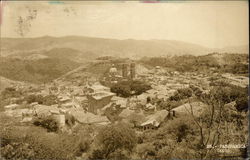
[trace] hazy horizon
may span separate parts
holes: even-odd
[[[13,39],[30,39],[35,38],[33,39],[40,38],[48,37],[55,38],[60,38],[73,37],[77,37],[94,38],[101,39],[118,40],[123,41],[127,40],[144,41],[156,40],[157,41],[174,41],[186,43],[196,45],[210,49],[222,49],[230,47],[240,47],[249,46],[249,44],[245,44],[234,46],[236,45],[232,46],[227,46],[219,48],[213,48],[205,46],[200,44],[184,41],[179,40],[163,39],[135,39],[131,38],[125,39],[118,39],[106,37],[95,37],[80,35],[82,36],[76,35],[59,36],[55,36],[45,35],[44,36],[32,37],[2,37],[0,38]]]
[[[243,46],[248,45],[249,38],[248,35],[248,1],[231,2],[224,1],[214,2],[179,2],[157,3],[125,2],[71,2],[67,1],[63,2],[45,2],[12,2],[8,1],[3,4],[3,11],[1,29],[1,37],[8,38],[32,38],[48,36],[54,37],[77,36],[124,40],[130,39],[139,40],[169,40],[180,41],[199,45],[210,48],[221,48],[233,46]]]

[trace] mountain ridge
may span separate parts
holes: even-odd
[[[1,51],[3,56],[14,54],[18,54],[22,52],[38,51],[47,51],[52,50],[55,48],[59,48],[72,49],[84,53],[89,53],[98,56],[107,55],[124,57],[135,58],[140,58],[144,56],[150,56],[148,57],[157,56],[180,55],[190,54],[191,55],[204,55],[213,52],[224,52],[225,49],[212,49],[196,44],[181,41],[171,40],[141,40],[129,39],[121,40],[105,38],[101,38],[80,36],[69,36],[59,37],[43,36],[45,37],[29,38],[1,38],[1,45],[2,47]],[[235,52],[237,52],[237,46],[230,49]],[[244,50],[238,47],[238,50],[246,52],[246,49]],[[244,48],[248,48],[249,47],[244,46]],[[228,51],[230,48],[225,50]]]

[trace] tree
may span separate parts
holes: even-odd
[[[106,127],[102,129],[99,133],[97,137],[98,141],[98,143],[100,147],[94,151],[93,151],[91,159],[108,159],[112,157],[112,155],[116,154],[116,156],[118,152],[122,152],[131,153],[133,149],[136,144],[136,136],[135,132],[131,129],[125,124],[123,123],[119,123],[121,124],[111,125]]]
[[[131,90],[135,92],[135,95],[139,95],[148,90],[151,89],[151,86],[143,82],[139,81],[133,81],[131,84]]]
[[[173,96],[169,97],[169,100],[174,101],[178,101],[183,99],[188,98],[192,96],[192,89],[188,88],[181,88],[183,89],[178,89]]]
[[[148,84],[144,82],[138,81],[126,81],[124,82],[120,82],[116,84],[111,87],[111,92],[113,92],[119,95],[120,96],[124,97],[128,97],[132,95],[139,95],[148,90],[151,89],[151,86]]]
[[[243,124],[246,120],[246,116],[242,114],[237,112],[236,109],[233,111],[227,108],[225,104],[233,101],[239,97],[239,95],[244,95],[241,89],[233,86],[229,87],[229,86],[218,87],[218,86],[212,89],[209,94],[206,94],[200,97],[203,102],[207,104],[207,106],[204,110],[202,115],[198,117],[194,115],[193,111],[193,107],[189,101],[191,108],[190,114],[196,127],[198,128],[199,132],[199,140],[196,146],[196,150],[198,151],[200,156],[199,159],[204,159],[218,157],[218,151],[216,147],[222,144],[222,145],[231,143],[233,144],[246,143],[246,141]],[[244,107],[244,101],[242,105]]]

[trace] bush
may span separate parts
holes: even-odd
[[[38,104],[49,105],[57,104],[57,97],[54,95],[48,95],[44,97],[41,95],[35,95],[33,94],[28,96],[24,99],[29,103],[29,104],[34,102],[38,102]]]
[[[236,109],[239,111],[247,111],[248,109],[248,97],[244,96],[245,97],[240,97],[236,99]]]
[[[155,146],[151,143],[145,143],[137,145],[137,154],[138,154],[140,158],[145,159],[156,159],[153,157],[155,157],[157,153],[156,154]]]
[[[43,103],[42,104],[46,105],[50,105],[57,104],[57,97],[54,95],[48,95],[44,97],[43,98]]]
[[[50,159],[67,160],[74,159],[77,154],[78,156],[81,151],[80,150],[80,143],[79,138],[78,136],[70,135],[70,136],[66,134],[62,133],[58,134],[54,133],[40,132],[40,133],[35,130],[35,132],[29,133],[25,141],[30,144],[35,152],[34,160],[35,159]]]
[[[32,95],[34,94],[28,96],[24,99],[28,102],[26,103],[30,103],[29,104],[34,102],[38,102],[38,104],[42,104],[43,102],[43,97],[40,95]]]
[[[200,97],[202,95],[202,91],[199,87],[192,85],[190,85],[190,89],[191,89],[195,96]]]
[[[2,98],[5,99],[10,98],[14,98],[22,96],[23,93],[21,91],[14,89],[16,88],[10,87],[8,87],[4,89],[1,93]]]
[[[177,101],[188,98],[192,96],[192,90],[189,88],[184,88],[182,89],[178,89],[173,96],[169,97],[169,100],[172,101]]]
[[[58,125],[58,124],[53,118],[49,117],[50,118],[43,119],[39,119],[35,121],[34,122],[33,124],[37,126],[40,126],[47,129],[48,132],[57,132],[59,128]]]
[[[10,142],[12,143],[8,144],[0,149],[1,151],[1,156],[7,159],[31,159],[34,155],[35,154],[31,147],[30,148],[29,144],[20,142]]]

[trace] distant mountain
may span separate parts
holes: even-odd
[[[45,36],[47,37],[33,38],[1,38],[2,54],[4,56],[21,54],[26,53],[35,53],[44,54],[48,56],[49,52],[51,54],[57,55],[61,53],[68,54],[70,51],[74,57],[74,54],[83,54],[86,59],[98,56],[108,55],[112,56],[116,56],[133,58],[147,56],[151,57],[154,56],[177,55],[191,54],[192,55],[203,55],[210,52],[210,49],[199,45],[178,41],[166,40],[135,40],[131,39],[123,40],[110,39],[98,38],[82,37],[74,36],[60,37],[60,38]]]
[[[140,58],[144,56],[151,57],[158,56],[181,55],[204,55],[212,52],[233,53],[248,53],[248,46],[240,46],[230,47],[219,49],[214,49],[208,48],[195,44],[180,41],[170,40],[132,40],[134,39],[121,40],[100,38],[84,37],[76,36],[56,37],[44,36],[46,37],[32,38],[1,38],[1,51],[2,56],[26,54],[43,54],[47,56],[67,56],[67,58],[74,57],[79,61],[83,61],[105,55],[114,56],[134,58]]]

